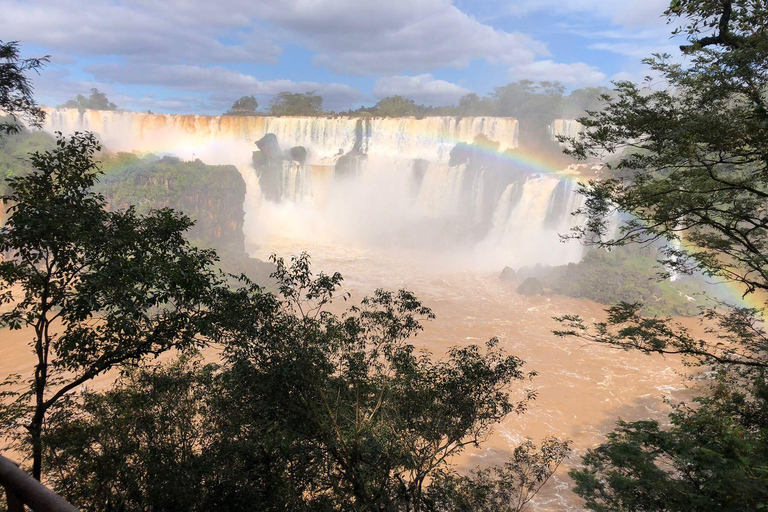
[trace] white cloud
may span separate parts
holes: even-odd
[[[433,78],[429,73],[413,76],[400,75],[383,77],[376,81],[373,90],[373,95],[378,98],[397,95],[403,96],[414,100],[418,103],[437,106],[456,103],[460,97],[471,92],[470,90],[453,83]]]
[[[595,86],[605,82],[606,75],[594,67],[581,62],[569,64],[559,63],[549,60],[544,60],[511,67],[509,71],[513,80],[527,79],[538,81],[556,81],[575,86]]]
[[[548,53],[544,45],[521,33],[501,31],[478,21],[456,7],[448,0],[389,0],[385,2],[377,0],[295,0],[281,3],[280,7],[266,14],[270,20],[317,52],[315,62],[338,72],[369,74],[409,71],[415,73],[446,67],[463,67],[476,59],[495,59],[507,63],[524,62]]]
[[[315,52],[314,62],[337,72],[360,74],[427,71],[444,67],[462,67],[477,59],[493,58],[505,63],[525,62],[547,54],[545,46],[523,34],[501,31],[478,21],[456,7],[448,0],[387,0],[289,0],[277,3],[272,0],[162,1],[133,0],[117,4],[106,0],[40,0],[33,5],[21,0],[0,0],[0,31],[5,39],[15,39],[54,50],[85,55],[119,55],[134,61],[197,63],[240,62],[276,62],[280,55],[282,43],[300,44]]]
[[[40,0],[33,5],[22,0],[0,0],[0,9],[3,13],[0,23],[0,31],[5,39],[22,41],[56,51],[84,55],[119,55],[130,60],[151,60],[155,62],[191,61],[200,62],[275,62],[281,51],[275,42],[260,35],[248,18],[235,15],[231,9],[216,9],[214,13],[185,9],[185,4],[176,2],[149,2],[137,1],[118,4],[101,0]],[[211,3],[191,2],[187,5],[200,7]],[[220,42],[226,36],[230,36],[230,43]],[[183,15],[197,13],[200,17]]]

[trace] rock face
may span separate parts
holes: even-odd
[[[528,277],[517,287],[516,292],[522,295],[539,295],[543,294],[544,290],[543,284],[539,279],[532,277]]]
[[[301,164],[306,163],[308,154],[306,149],[302,146],[294,146],[289,151],[289,155],[290,159]]]
[[[244,237],[243,230],[244,212],[243,207],[246,191],[245,183],[235,166],[209,166],[200,161],[185,162],[173,157],[158,158],[154,157],[141,158],[124,153],[104,162],[105,175],[96,189],[105,196],[111,208],[124,208],[134,204],[139,212],[158,208],[169,207],[184,213],[196,222],[188,232],[188,237],[203,246],[214,248],[223,255],[244,255]]]
[[[499,276],[500,281],[511,281],[515,280],[516,276],[516,274],[515,270],[508,266],[506,266],[502,271]]]

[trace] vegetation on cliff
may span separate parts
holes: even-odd
[[[102,159],[103,175],[95,189],[104,195],[111,208],[120,209],[133,206],[141,213],[160,208],[171,208],[187,215],[195,224],[188,230],[188,237],[202,246],[216,249],[224,255],[244,255],[243,219],[244,215],[245,183],[235,166],[210,166],[198,160],[186,162],[174,157],[138,156],[128,153],[119,153]]]
[[[293,93],[284,91],[279,93],[273,97],[270,103],[269,114],[275,116],[315,116],[323,114],[323,98],[313,91],[304,93]]]
[[[259,115],[256,110],[258,107],[258,103],[254,95],[249,96],[244,96],[235,101],[230,110],[224,113],[224,115],[245,116]]]
[[[641,314],[648,315],[696,316],[704,305],[712,303],[723,290],[708,285],[702,276],[679,276],[673,281],[659,276],[666,276],[668,271],[658,262],[662,255],[658,248],[629,246],[615,248],[610,251],[596,249],[586,252],[581,261],[562,266],[550,267],[538,266],[521,268],[512,276],[507,275],[503,280],[519,282],[531,278],[540,282],[543,288],[535,293],[557,294],[575,298],[583,298],[607,305],[612,305],[622,302],[642,304]]]

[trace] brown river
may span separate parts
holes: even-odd
[[[668,401],[690,400],[693,395],[680,360],[623,351],[574,339],[557,338],[550,332],[558,326],[553,317],[574,312],[589,320],[602,319],[604,306],[588,301],[555,296],[522,296],[514,291],[517,284],[499,281],[498,274],[458,271],[433,260],[427,264],[416,255],[388,255],[379,251],[343,250],[331,245],[310,247],[314,270],[339,271],[345,276],[344,290],[350,292],[354,303],[377,288],[412,290],[436,315],[436,319],[426,323],[424,331],[414,340],[416,345],[439,356],[452,346],[482,342],[497,336],[503,348],[526,361],[525,369],[539,373],[533,380],[514,384],[534,388],[539,395],[525,414],[509,416],[494,432],[481,449],[468,451],[453,461],[461,470],[504,461],[523,438],[530,437],[537,441],[548,435],[571,439],[575,451],[535,499],[529,510],[581,510],[580,500],[568,490],[572,483],[565,472],[578,463],[580,453],[601,441],[617,419],[664,418],[669,409]],[[32,355],[27,344],[28,332],[3,330],[0,351],[0,376],[16,373],[28,375],[32,367]],[[266,258],[272,251],[284,257],[297,253],[291,245],[274,244],[269,248],[254,249],[255,256]],[[111,375],[99,379],[90,386],[103,389],[113,381]]]

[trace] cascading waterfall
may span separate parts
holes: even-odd
[[[555,119],[550,127],[552,138],[556,140],[557,136],[562,136],[570,138],[576,138],[585,131],[585,127],[575,119]]]
[[[577,244],[561,245],[557,234],[568,232],[575,219],[569,213],[579,205],[573,178],[533,171],[507,153],[517,147],[518,125],[515,119],[486,117],[364,118],[340,117],[257,117],[174,115],[49,109],[45,130],[69,133],[82,129],[96,132],[109,150],[174,154],[185,159],[198,158],[210,164],[234,164],[240,169],[248,186],[245,232],[250,248],[287,242],[301,248],[330,243],[356,247],[423,250],[433,254],[450,254],[473,268],[495,269],[502,265],[563,264],[580,260],[582,248]],[[579,128],[564,119],[553,122],[553,132],[567,134]],[[254,154],[255,141],[265,141]],[[462,156],[457,158],[454,150],[461,148]]]

